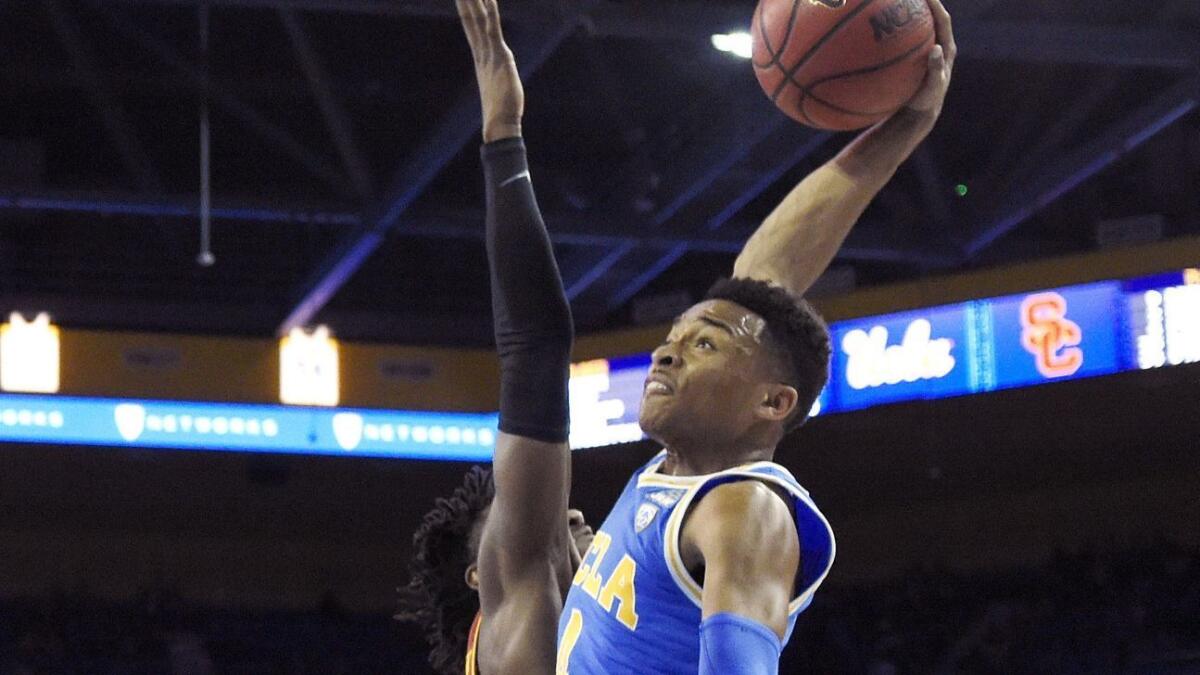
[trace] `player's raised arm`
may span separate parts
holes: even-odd
[[[934,19],[937,44],[930,52],[926,80],[907,106],[885,121],[864,132],[833,159],[812,173],[796,186],[766,219],[750,239],[735,262],[734,276],[761,280],[782,286],[796,295],[802,295],[821,274],[840,248],[850,230],[872,200],[930,131],[940,114],[950,80],[956,53],[950,17],[940,0],[929,0]]]
[[[456,0],[473,56],[482,104],[484,145],[482,151],[487,197],[486,243],[489,263],[495,336],[501,365],[500,430],[494,460],[495,495],[481,535],[478,563],[480,601],[485,629],[492,625],[491,639],[480,643],[479,663],[495,672],[551,672],[554,663],[556,622],[561,603],[558,571],[569,558],[566,516],[570,476],[567,396],[570,352],[573,338],[572,319],[548,236],[534,196],[520,132],[524,95],[512,52],[504,42],[496,0]]]

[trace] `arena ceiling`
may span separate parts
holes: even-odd
[[[478,108],[469,56],[449,0],[28,0],[0,5],[0,310],[49,311],[65,326],[269,336],[295,325],[327,323],[346,339],[480,345],[490,337],[478,154]],[[946,0],[955,17],[961,59],[939,128],[871,207],[839,256],[830,286],[870,285],[1095,248],[1100,222],[1139,216],[1158,216],[1162,238],[1200,233],[1200,2],[1131,3],[1120,0]],[[713,50],[709,36],[747,25],[754,3],[705,0],[507,0],[500,3],[528,91],[526,130],[533,173],[581,330],[628,325],[698,295],[717,274],[728,271],[741,242],[790,187],[849,140],[801,128],[778,113],[760,93],[748,63]],[[206,101],[211,112],[212,264],[200,265],[200,110]],[[201,48],[202,17],[207,13],[208,48]]]

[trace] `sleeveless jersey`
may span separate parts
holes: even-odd
[[[702,588],[684,566],[679,549],[680,531],[688,508],[720,484],[755,479],[769,484],[790,496],[801,546],[801,567],[797,575],[796,594],[790,604],[786,644],[798,616],[808,605],[831,567],[835,553],[835,540],[828,522],[788,470],[772,462],[757,462],[709,475],[693,476],[670,476],[657,473],[666,456],[665,450],[635,473],[592,542],[573,581],[559,623],[557,673],[573,675],[660,674],[683,673],[694,675],[698,670]]]

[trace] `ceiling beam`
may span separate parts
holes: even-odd
[[[1190,70],[1200,68],[1200,45],[1193,31],[1157,26],[1106,26],[1036,21],[990,21],[972,20],[955,22],[955,36],[962,56],[970,60],[986,61],[1138,67],[1149,67]]]
[[[332,187],[340,197],[354,197],[355,191],[343,174],[322,157],[308,148],[288,132],[228,91],[208,81],[201,69],[187,60],[171,45],[162,39],[147,32],[119,11],[113,11],[112,7],[103,6],[97,8],[106,21],[117,31],[127,38],[133,40],[192,83],[197,91],[207,91],[213,102],[228,114],[272,144],[310,173]]]
[[[659,205],[643,224],[649,231],[659,229],[705,193],[710,187],[746,157],[760,142],[785,124],[785,119],[774,107],[764,102],[738,109],[739,116],[733,124],[725,125],[718,131],[693,140],[684,151],[671,158],[673,171],[663,178],[663,191]],[[610,270],[621,262],[633,247],[612,250],[601,256],[579,276],[567,279],[567,296],[573,300],[580,297]]]
[[[752,177],[739,186],[734,196],[705,221],[700,230],[704,232],[714,232],[723,228],[748,205],[814,153],[830,138],[831,134],[805,128],[787,121],[779,124],[774,132],[765,137],[747,154],[746,161],[753,165],[753,170],[739,173]],[[690,250],[686,242],[671,249],[630,278],[621,283],[606,302],[610,311],[621,307]]]
[[[1015,183],[1021,182],[1023,178],[1034,173],[1038,167],[1050,163],[1053,158],[1070,149],[1064,146],[1072,136],[1076,134],[1101,105],[1115,94],[1121,85],[1124,78],[1109,78],[1092,83],[1088,89],[1070,97],[1071,103],[1049,125],[1037,124],[1036,145],[1021,148],[1020,158],[1006,173],[1009,178],[996,193],[1007,194]]]
[[[961,57],[971,60],[1031,62],[1190,69],[1200,65],[1200,47],[1190,31],[1166,27],[1102,26],[1039,21],[997,21],[976,19],[992,2],[967,4],[956,18],[955,29]],[[743,4],[704,2],[700,0],[644,0],[640,2],[598,2],[587,14],[588,29],[598,36],[653,40],[706,40],[710,34],[747,26],[753,8]],[[411,16],[452,19],[456,15],[453,5],[443,0],[116,0],[125,4],[193,6],[202,1],[218,6],[249,9],[288,8],[298,11],[359,13],[400,17]],[[535,2],[512,2],[504,8],[506,18],[519,23],[544,21],[544,8]]]
[[[681,235],[647,233],[617,221],[599,228],[591,223],[581,226],[574,215],[550,213],[545,216],[552,241],[557,245],[592,247],[609,250],[619,247],[641,248],[653,251],[668,251],[682,244],[690,251],[732,254],[738,253],[755,222],[731,221],[724,231]],[[59,212],[115,216],[195,218],[198,212],[198,199],[194,196],[150,197],[140,194],[125,192],[90,193],[57,191],[7,192],[0,190],[0,211]],[[288,205],[225,199],[217,197],[212,212],[214,219],[248,223],[288,223],[353,228],[363,222],[357,213],[334,206]],[[413,213],[394,234],[401,237],[482,241],[484,236],[482,211],[439,209]],[[857,240],[856,246],[847,253],[848,259],[882,260],[892,257],[900,261],[916,263],[927,259],[927,254],[905,248],[902,242],[887,242],[898,247],[892,254],[878,249],[884,244],[875,234]],[[877,229],[867,225],[858,229],[871,230]]]
[[[359,197],[365,201],[372,194],[372,180],[366,161],[355,140],[350,120],[334,93],[327,70],[312,44],[300,18],[294,10],[284,8],[278,12],[296,57],[307,80],[341,158],[344,167]]]
[[[425,140],[395,172],[381,201],[369,220],[343,238],[303,283],[296,294],[297,298],[278,327],[280,335],[312,322],[318,313],[380,245],[389,231],[395,228],[404,214],[448,164],[462,151],[477,134],[480,126],[480,111],[476,84],[470,84],[459,94],[454,105],[441,119]],[[538,32],[526,43],[522,39],[512,40],[522,81],[528,81],[578,26],[578,14],[573,14]]]
[[[969,237],[964,253],[971,258],[1052,202],[1111,165],[1152,137],[1200,106],[1200,77],[1190,77],[1167,89],[1141,108],[1129,114],[1088,143],[1069,153],[1028,181],[1016,184],[1008,195],[999,201],[1000,208]]]
[[[109,84],[98,71],[96,55],[83,36],[78,22],[63,6],[60,0],[42,0],[42,4],[50,18],[55,32],[69,56],[74,70],[85,87],[100,118],[104,129],[128,172],[140,189],[147,192],[159,192],[162,188],[161,175],[135,133]]]
[[[163,217],[194,218],[199,217],[199,199],[197,195],[155,196],[118,192],[97,193],[41,190],[36,192],[20,191],[5,191],[0,188],[0,211],[63,212],[107,216],[122,215],[159,218]],[[361,220],[359,216],[342,208],[320,208],[264,202],[240,201],[218,198],[213,203],[212,215],[214,219],[244,222],[312,224],[349,227],[359,224]]]

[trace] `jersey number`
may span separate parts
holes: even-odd
[[[568,667],[570,656],[578,641],[583,627],[583,619],[580,610],[573,609],[563,635],[557,656],[556,665],[556,675],[568,675]]]

